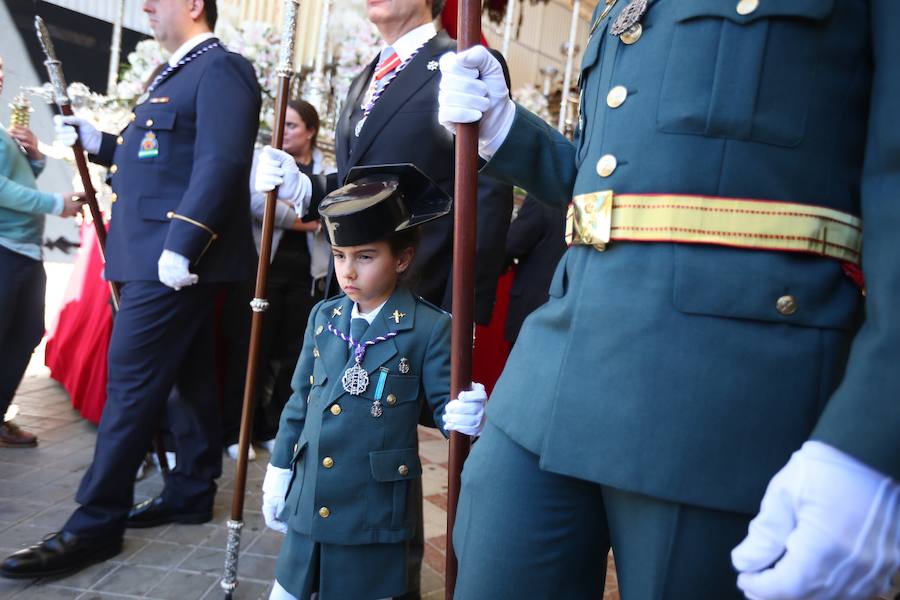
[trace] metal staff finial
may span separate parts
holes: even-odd
[[[47,70],[54,93],[56,103],[61,106],[71,104],[67,94],[67,87],[61,64],[57,57],[50,34],[43,20],[40,16],[35,16],[35,27],[38,39],[46,58],[44,64]]]
[[[293,66],[297,21],[299,9],[299,0],[285,0],[283,7],[283,26],[278,67],[277,66],[276,73],[279,77],[290,77],[294,75]]]

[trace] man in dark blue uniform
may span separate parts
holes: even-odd
[[[36,577],[72,571],[120,552],[124,527],[147,527],[171,522],[198,523],[210,520],[216,479],[221,470],[219,419],[213,364],[212,320],[215,296],[221,282],[244,281],[252,270],[253,252],[247,186],[260,106],[260,91],[251,65],[240,56],[228,52],[211,33],[216,17],[215,0],[145,0],[144,7],[157,40],[172,55],[166,68],[153,80],[132,114],[132,122],[117,136],[102,134],[82,119],[66,119],[58,125],[59,137],[73,143],[75,131],[94,162],[109,166],[115,195],[107,248],[106,279],[121,282],[121,301],[110,342],[108,396],[98,433],[94,459],[77,492],[78,508],[58,533],[5,559],[0,571],[6,577]],[[161,495],[132,509],[134,477],[173,386],[177,391],[177,401],[168,405],[178,460]]]

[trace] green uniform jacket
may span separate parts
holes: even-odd
[[[739,14],[737,0],[652,0],[642,20],[643,34],[629,45],[609,33],[610,25],[628,2],[619,0],[607,17],[597,20],[606,3],[600,1],[582,61],[579,142],[573,145],[540,119],[519,107],[509,136],[486,167],[487,174],[520,186],[547,203],[565,206],[574,195],[606,189],[619,193],[672,193],[799,202],[825,206],[863,217],[864,226],[863,268],[868,287],[864,298],[836,260],[809,255],[670,243],[612,243],[604,253],[585,246],[570,248],[557,268],[547,304],[527,320],[489,405],[488,418],[518,442],[539,455],[545,469],[662,498],[720,509],[755,512],[768,480],[809,436],[831,444],[900,480],[900,259],[900,3],[895,0],[760,0],[748,14]],[[776,311],[777,298],[792,294],[799,308],[789,316]],[[600,157],[613,154],[618,166],[605,178],[597,172]],[[618,85],[628,92],[620,105],[607,94]]]
[[[341,379],[346,369],[356,364],[346,342],[327,330],[328,322],[345,335],[349,330],[353,301],[344,296],[321,302],[312,310],[292,385],[294,392],[283,411],[271,463],[277,467],[295,470],[281,518],[297,531],[317,542],[337,544],[397,543],[411,538],[415,521],[409,503],[417,499],[410,481],[421,477],[422,469],[418,454],[417,427],[422,402],[427,402],[437,423],[442,423],[443,409],[450,396],[450,316],[411,294],[406,288],[398,288],[380,311],[362,339],[371,340],[395,330],[398,335],[368,347],[362,365],[369,374],[369,384],[362,396],[352,396],[343,389]],[[382,415],[373,417],[372,406],[378,400]],[[409,370],[399,366],[403,358]],[[378,384],[384,372],[383,388]]]

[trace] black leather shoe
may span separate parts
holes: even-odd
[[[122,548],[122,538],[84,538],[64,531],[47,536],[41,543],[15,553],[6,558],[0,567],[0,573],[3,577],[19,579],[45,577],[66,574],[80,570],[94,563],[103,561],[120,553]]]
[[[146,528],[159,526],[171,523],[188,524],[199,524],[209,522],[212,518],[212,510],[197,512],[187,512],[175,509],[166,504],[161,496],[157,496],[134,506],[129,513],[126,524],[127,528]]]

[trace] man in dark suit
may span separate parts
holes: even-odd
[[[565,236],[566,209],[545,204],[531,196],[527,196],[508,230],[506,249],[506,265],[516,263],[515,277],[510,292],[505,334],[507,340],[514,345],[524,319],[540,306],[547,302],[549,295],[549,287],[555,268],[566,249]]]
[[[454,180],[454,138],[436,120],[439,74],[437,61],[443,53],[456,49],[456,42],[443,31],[437,32],[432,21],[443,9],[444,0],[395,0],[369,4],[368,17],[377,27],[385,43],[378,56],[353,80],[336,127],[336,154],[338,173],[327,182],[314,186],[313,203],[345,181],[350,170],[357,166],[398,163],[413,163],[440,187],[452,195]],[[502,270],[506,235],[512,211],[512,191],[510,186],[481,175],[478,187],[478,222],[475,321],[481,324],[489,323],[498,278]],[[423,225],[421,243],[409,275],[413,290],[427,300],[447,310],[451,308],[451,269],[453,216]],[[289,197],[289,191],[283,185],[279,195]]]
[[[247,186],[260,106],[260,91],[251,65],[240,56],[226,51],[211,32],[216,18],[215,0],[145,0],[144,7],[157,40],[172,54],[167,67],[152,82],[132,113],[132,122],[117,136],[101,133],[83,119],[64,119],[57,126],[59,137],[71,143],[77,135],[94,162],[110,166],[114,202],[106,255],[105,278],[121,283],[121,299],[110,342],[108,396],[99,428],[93,463],[81,483],[76,498],[80,506],[59,532],[3,561],[0,573],[9,577],[36,577],[73,571],[119,553],[125,527],[147,527],[171,522],[202,523],[211,518],[216,479],[221,470],[219,419],[213,364],[212,320],[215,296],[222,282],[243,281],[252,270],[253,247]],[[179,400],[167,407],[176,445],[177,465],[160,496],[132,508],[134,476],[174,385]]]

